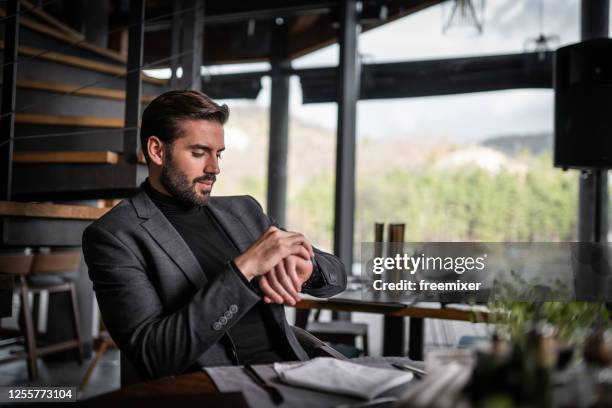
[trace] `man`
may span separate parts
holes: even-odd
[[[223,125],[230,114],[227,105],[220,106],[205,95],[194,91],[170,91],[154,99],[143,113],[141,128],[141,145],[149,170],[149,177],[135,196],[122,202],[86,229],[83,238],[83,250],[104,322],[114,340],[130,362],[144,378],[155,378],[182,373],[206,366],[267,363],[308,358],[286,321],[283,304],[295,305],[301,291],[317,296],[328,297],[341,292],[346,287],[346,275],[340,259],[314,248],[302,234],[279,229],[263,212],[261,206],[250,196],[210,197],[212,188],[220,171],[219,163],[224,147]]]

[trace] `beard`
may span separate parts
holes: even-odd
[[[169,160],[162,166],[160,178],[160,182],[169,193],[178,200],[185,204],[192,206],[204,206],[208,204],[210,196],[210,191],[200,195],[196,190],[197,181],[210,181],[215,182],[217,177],[213,174],[207,174],[189,181],[187,175],[183,172],[180,169],[172,159],[172,153],[170,150],[166,156]]]

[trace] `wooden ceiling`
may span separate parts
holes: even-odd
[[[288,33],[288,54],[290,59],[302,56],[331,44],[337,41],[339,1],[305,0],[260,0],[256,1],[224,0],[224,1],[206,1],[203,61],[205,65],[269,61],[271,53],[272,33],[276,19],[281,17]],[[148,0],[147,5],[147,20],[159,18],[146,27],[144,57],[146,63],[163,59],[170,55],[171,23],[170,15],[173,11],[173,2],[166,0]],[[364,0],[360,17],[362,31],[366,31],[441,2],[441,0]],[[111,24],[109,31],[128,23],[126,12],[114,7],[109,20]]]

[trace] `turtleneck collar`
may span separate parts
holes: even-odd
[[[167,195],[154,188],[151,184],[148,177],[143,184],[144,190],[158,208],[165,214],[187,214],[196,213],[202,211],[204,206],[202,206],[186,203],[177,199],[173,196]]]

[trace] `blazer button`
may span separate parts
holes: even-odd
[[[227,324],[228,319],[226,317],[222,316],[218,319],[218,323],[222,324],[223,325]]]
[[[225,311],[223,315],[225,318],[230,319],[233,317],[233,313],[232,312],[228,310],[229,311]]]
[[[234,314],[236,314],[238,311],[238,306],[236,305],[232,305],[229,307],[229,311],[233,313]]]
[[[217,322],[215,322],[212,327],[213,329],[213,330],[217,331],[222,330],[220,329],[224,326],[221,323]]]

